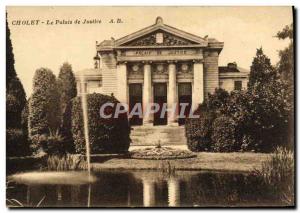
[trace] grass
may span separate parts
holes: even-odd
[[[287,204],[293,204],[294,202],[294,153],[284,148],[280,147],[275,150],[274,154],[270,156],[268,160],[262,163],[262,167],[258,171],[258,169],[254,170],[254,175],[259,178],[262,182],[272,193],[277,194],[282,201]]]
[[[47,170],[54,171],[63,171],[76,170],[85,169],[86,167],[86,162],[84,158],[84,156],[79,155],[68,154],[61,156],[53,155],[48,157],[47,160]]]
[[[260,170],[263,162],[267,161],[272,154],[257,153],[247,152],[243,153],[239,152],[229,153],[221,153],[199,152],[200,153],[195,153],[196,157],[184,159],[155,160],[135,159],[131,159],[125,156],[115,156],[104,158],[95,157],[91,166],[95,170],[118,170],[122,169],[129,170],[161,170],[162,163],[169,161],[172,165],[176,165],[176,170],[204,170],[223,171],[246,172],[250,172],[255,169]],[[84,156],[76,155],[68,155],[65,157],[61,157],[53,156],[46,159],[45,166],[46,170],[56,171],[75,170],[86,168],[84,161]],[[37,161],[36,163],[31,163],[31,167],[33,164],[38,165]],[[23,167],[18,166],[19,169]],[[168,166],[164,166],[165,169]]]
[[[33,206],[24,204],[16,199],[6,199],[7,204],[6,204],[8,208],[14,208],[25,207],[29,207],[33,208],[31,207],[39,208],[43,202],[46,196],[44,196],[37,204]]]
[[[18,200],[14,198],[6,198],[6,205],[8,208],[12,208],[27,207],[34,207],[39,208],[43,202],[45,200],[46,196],[43,196],[41,200],[36,204],[33,206],[25,204]],[[9,190],[16,188],[14,186],[10,186],[11,181],[6,181],[6,189]]]
[[[242,153],[238,152],[232,153],[215,153],[201,152],[199,153],[195,153],[196,157],[194,158],[181,159],[163,160],[151,160],[122,158],[118,159],[116,158],[110,159],[102,163],[92,163],[92,167],[94,171],[101,170],[118,170],[122,169],[129,170],[161,170],[162,162],[170,162],[171,165],[176,165],[176,170],[207,170],[220,171],[249,172],[255,169],[260,169],[262,165],[262,162],[267,161],[271,154],[255,153]],[[168,166],[162,166],[165,168]]]

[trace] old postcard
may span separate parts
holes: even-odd
[[[290,6],[282,7],[174,7],[120,7],[89,6],[85,7],[59,6],[36,7],[6,6],[6,204],[8,208],[25,207],[39,208],[48,207],[295,207],[294,166],[294,8]]]

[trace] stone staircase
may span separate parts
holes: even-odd
[[[131,131],[130,137],[132,141],[131,145],[138,146],[154,146],[158,145],[159,141],[161,145],[186,145],[186,141],[185,132],[184,126],[135,126]]]

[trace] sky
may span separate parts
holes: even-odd
[[[8,19],[15,60],[15,68],[28,97],[32,94],[32,80],[36,69],[43,67],[50,68],[57,77],[59,69],[64,62],[69,62],[72,66],[74,72],[93,67],[93,58],[96,53],[95,43],[112,37],[117,39],[153,24],[157,16],[161,16],[165,24],[169,25],[201,37],[209,36],[225,43],[219,58],[219,66],[235,61],[238,66],[249,70],[257,48],[262,47],[265,53],[271,60],[272,64],[276,64],[278,60],[278,51],[288,46],[288,41],[279,40],[274,37],[279,30],[292,23],[293,19],[292,12],[292,7],[171,7],[86,7],[26,7],[7,7]],[[37,25],[15,25],[20,21],[40,20]],[[101,23],[89,24],[83,24],[84,19],[91,20],[101,20]],[[55,24],[56,20],[68,22],[72,20],[72,24]],[[115,21],[120,18],[123,23],[109,23],[111,19]],[[81,24],[74,24],[75,20],[80,20]],[[47,21],[55,23],[47,26]]]

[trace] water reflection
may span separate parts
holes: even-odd
[[[277,197],[268,192],[246,174],[217,173],[182,171],[170,176],[159,172],[141,172],[106,172],[96,173],[97,181],[91,184],[77,185],[48,185],[44,184],[38,185],[30,185],[16,184],[15,187],[7,190],[7,197],[17,199],[27,206],[35,206],[45,196],[42,207],[144,207],[176,207],[183,206],[187,207],[198,206],[254,206],[277,205],[283,205],[280,200],[276,200]]]

